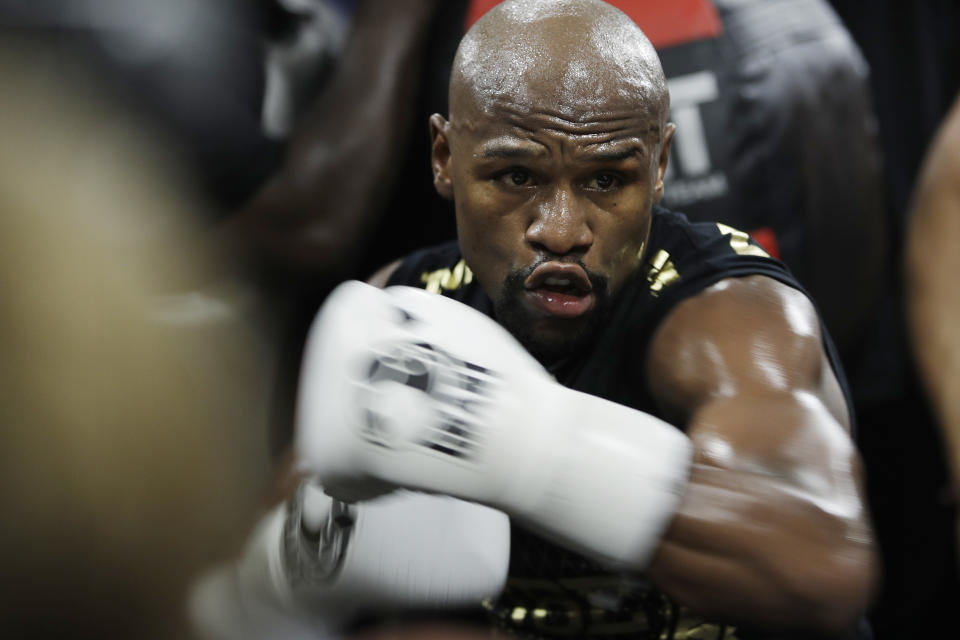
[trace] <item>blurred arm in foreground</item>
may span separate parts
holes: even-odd
[[[0,99],[0,289],[4,291],[0,314],[0,506],[5,520],[0,537],[0,593],[0,637],[183,638],[187,632],[183,614],[186,586],[203,566],[233,552],[248,530],[267,469],[262,404],[262,373],[251,326],[237,315],[221,314],[221,323],[197,324],[188,300],[197,282],[229,278],[229,270],[214,264],[187,216],[197,207],[155,140],[137,122],[108,105],[89,76],[55,73],[22,64],[43,57],[35,49],[9,50],[9,40],[0,57],[4,86]]]

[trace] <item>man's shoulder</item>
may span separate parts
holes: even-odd
[[[706,222],[692,222],[684,215],[658,206],[653,209],[651,229],[640,269],[621,292],[608,320],[606,329],[598,340],[594,355],[600,368],[610,369],[607,363],[612,359],[624,360],[624,369],[615,375],[624,380],[636,375],[636,367],[646,362],[650,343],[665,318],[683,301],[699,295],[723,279],[765,276],[802,292],[800,285],[783,264],[771,257],[747,234],[722,223]],[[619,380],[608,380],[603,370],[590,369],[588,377],[602,382],[601,386],[621,384]],[[634,388],[626,388],[625,394],[635,393]]]
[[[721,222],[692,222],[685,215],[657,206],[653,211],[650,235],[641,273],[653,297],[689,288],[700,289],[721,278],[751,275],[766,275],[799,288],[798,284],[784,265],[773,257],[747,233]]]

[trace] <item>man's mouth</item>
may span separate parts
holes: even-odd
[[[596,299],[590,279],[584,269],[580,265],[558,262],[547,262],[537,267],[524,283],[526,301],[537,310],[548,315],[565,318],[575,318],[587,313],[594,306]]]

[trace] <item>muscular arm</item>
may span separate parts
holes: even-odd
[[[223,229],[227,242],[260,271],[287,281],[307,282],[335,277],[347,268],[376,219],[401,161],[420,71],[419,57],[437,0],[365,0],[360,6],[354,31],[333,78],[295,132],[281,168]]]
[[[960,365],[960,289],[956,281],[960,266],[960,252],[957,247],[960,240],[960,100],[957,100],[943,125],[926,160],[912,205],[906,251],[906,289],[911,336],[916,356],[929,394],[939,415],[954,472],[955,484],[960,486]]]
[[[823,350],[818,320],[810,302],[801,294],[768,278],[758,277],[725,280],[677,306],[655,333],[647,366],[654,394],[666,414],[677,424],[684,424],[697,450],[685,498],[651,565],[650,576],[663,590],[696,611],[753,627],[833,632],[847,631],[866,608],[875,578],[872,536],[864,503],[859,460],[851,440],[845,403]]]

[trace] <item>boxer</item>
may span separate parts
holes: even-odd
[[[296,438],[298,459],[343,509],[383,509],[383,500],[454,500],[510,516],[510,559],[504,586],[492,571],[461,571],[437,557],[436,566],[409,570],[405,560],[439,544],[432,535],[406,536],[415,518],[396,515],[373,546],[328,544],[314,555],[341,558],[325,574],[324,602],[337,602],[355,561],[375,555],[382,573],[406,572],[411,584],[374,580],[371,590],[387,584],[400,607],[442,568],[441,592],[469,593],[497,624],[525,636],[678,637],[695,626],[718,637],[839,636],[856,634],[876,579],[873,542],[842,373],[814,306],[793,277],[745,234],[724,224],[694,223],[659,206],[674,126],[667,121],[669,97],[656,52],[627,16],[598,0],[505,1],[477,22],[460,43],[451,78],[449,119],[434,114],[431,124],[434,185],[455,203],[458,241],[416,252],[383,268],[370,281],[386,290],[348,282],[332,295],[318,317],[305,353]],[[309,529],[294,505],[285,516],[300,533],[292,540],[275,535],[257,549],[278,556],[309,541]],[[486,529],[453,527],[451,541],[465,558],[490,548]],[[287,585],[306,563],[288,560],[271,584]]]

